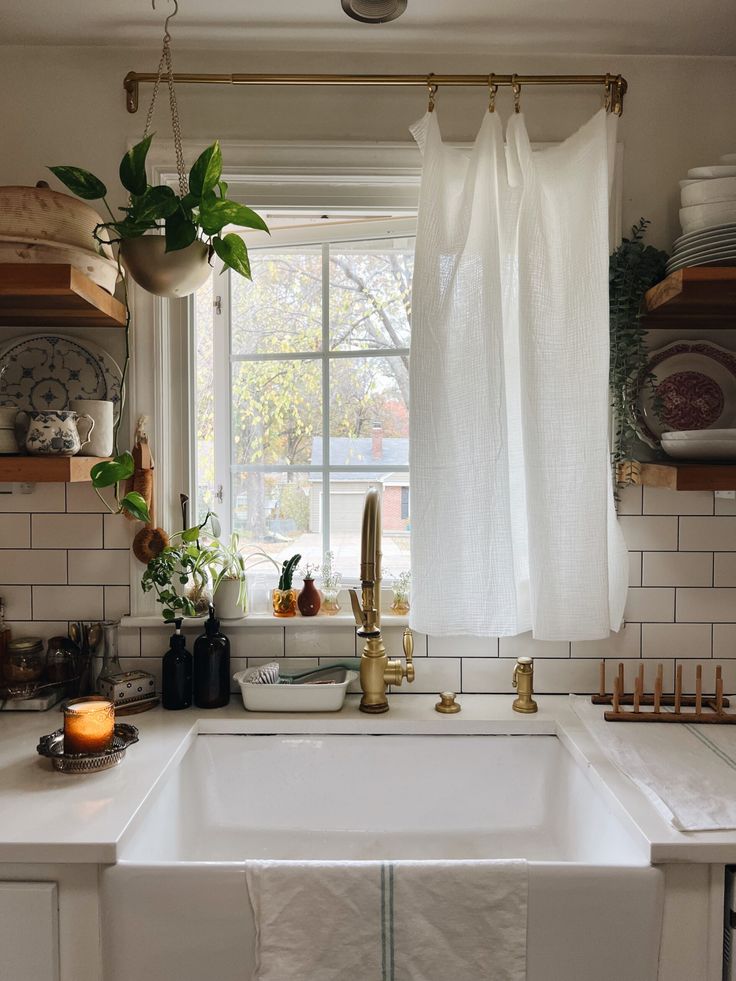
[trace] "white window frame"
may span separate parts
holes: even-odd
[[[339,222],[313,227],[306,238],[304,229],[286,229],[275,231],[270,241],[265,234],[255,240],[260,253],[288,247],[321,245],[322,265],[322,298],[321,349],[317,352],[290,352],[274,354],[235,354],[231,346],[230,302],[233,274],[226,271],[213,298],[214,306],[213,357],[215,486],[219,515],[225,535],[231,531],[233,481],[237,474],[250,472],[319,475],[322,483],[321,504],[321,529],[323,553],[330,549],[331,495],[323,492],[332,473],[409,473],[409,464],[332,464],[330,458],[330,399],[329,382],[331,361],[360,358],[408,357],[409,347],[396,348],[336,350],[330,349],[330,306],[329,255],[330,245],[353,242],[384,241],[388,238],[413,238],[416,233],[416,217],[412,216],[378,220]],[[233,365],[242,362],[271,362],[280,360],[319,363],[322,380],[322,464],[258,464],[238,465],[231,462],[232,445],[231,390]],[[190,302],[190,349],[195,350],[194,298]],[[193,369],[190,374],[190,405],[196,404],[195,373]],[[192,438],[192,451],[196,479],[196,439]],[[340,570],[347,581],[355,570]],[[254,236],[244,236],[252,249]],[[191,497],[195,502],[196,482]]]

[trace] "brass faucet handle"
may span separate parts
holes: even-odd
[[[356,590],[351,588],[349,590],[349,594],[353,611],[355,621],[358,626],[364,626],[364,614],[358,598]]]
[[[403,634],[403,651],[406,662],[404,674],[408,683],[415,681],[415,670],[413,662],[413,652],[414,648],[413,633],[410,628],[406,627]]]

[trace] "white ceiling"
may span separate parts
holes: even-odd
[[[175,24],[175,40],[180,47],[210,47],[312,50],[414,52],[445,51],[559,53],[736,55],[736,5],[733,0],[515,0],[409,0],[407,12],[397,21],[383,25],[359,25],[346,17],[338,0],[182,0]],[[0,0],[0,44],[124,45],[156,44],[160,38],[162,17],[171,7],[171,0],[157,0],[157,10],[152,10],[150,0]]]

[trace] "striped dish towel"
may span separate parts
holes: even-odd
[[[246,878],[257,931],[257,968],[254,981],[480,981],[523,981],[526,977],[527,863],[512,861],[382,862],[247,862]]]

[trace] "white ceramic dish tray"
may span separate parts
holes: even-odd
[[[343,706],[348,686],[359,677],[357,671],[341,671],[342,680],[332,681],[328,683],[256,684],[244,681],[245,670],[233,675],[240,688],[245,709],[249,711],[268,712],[338,712]]]

